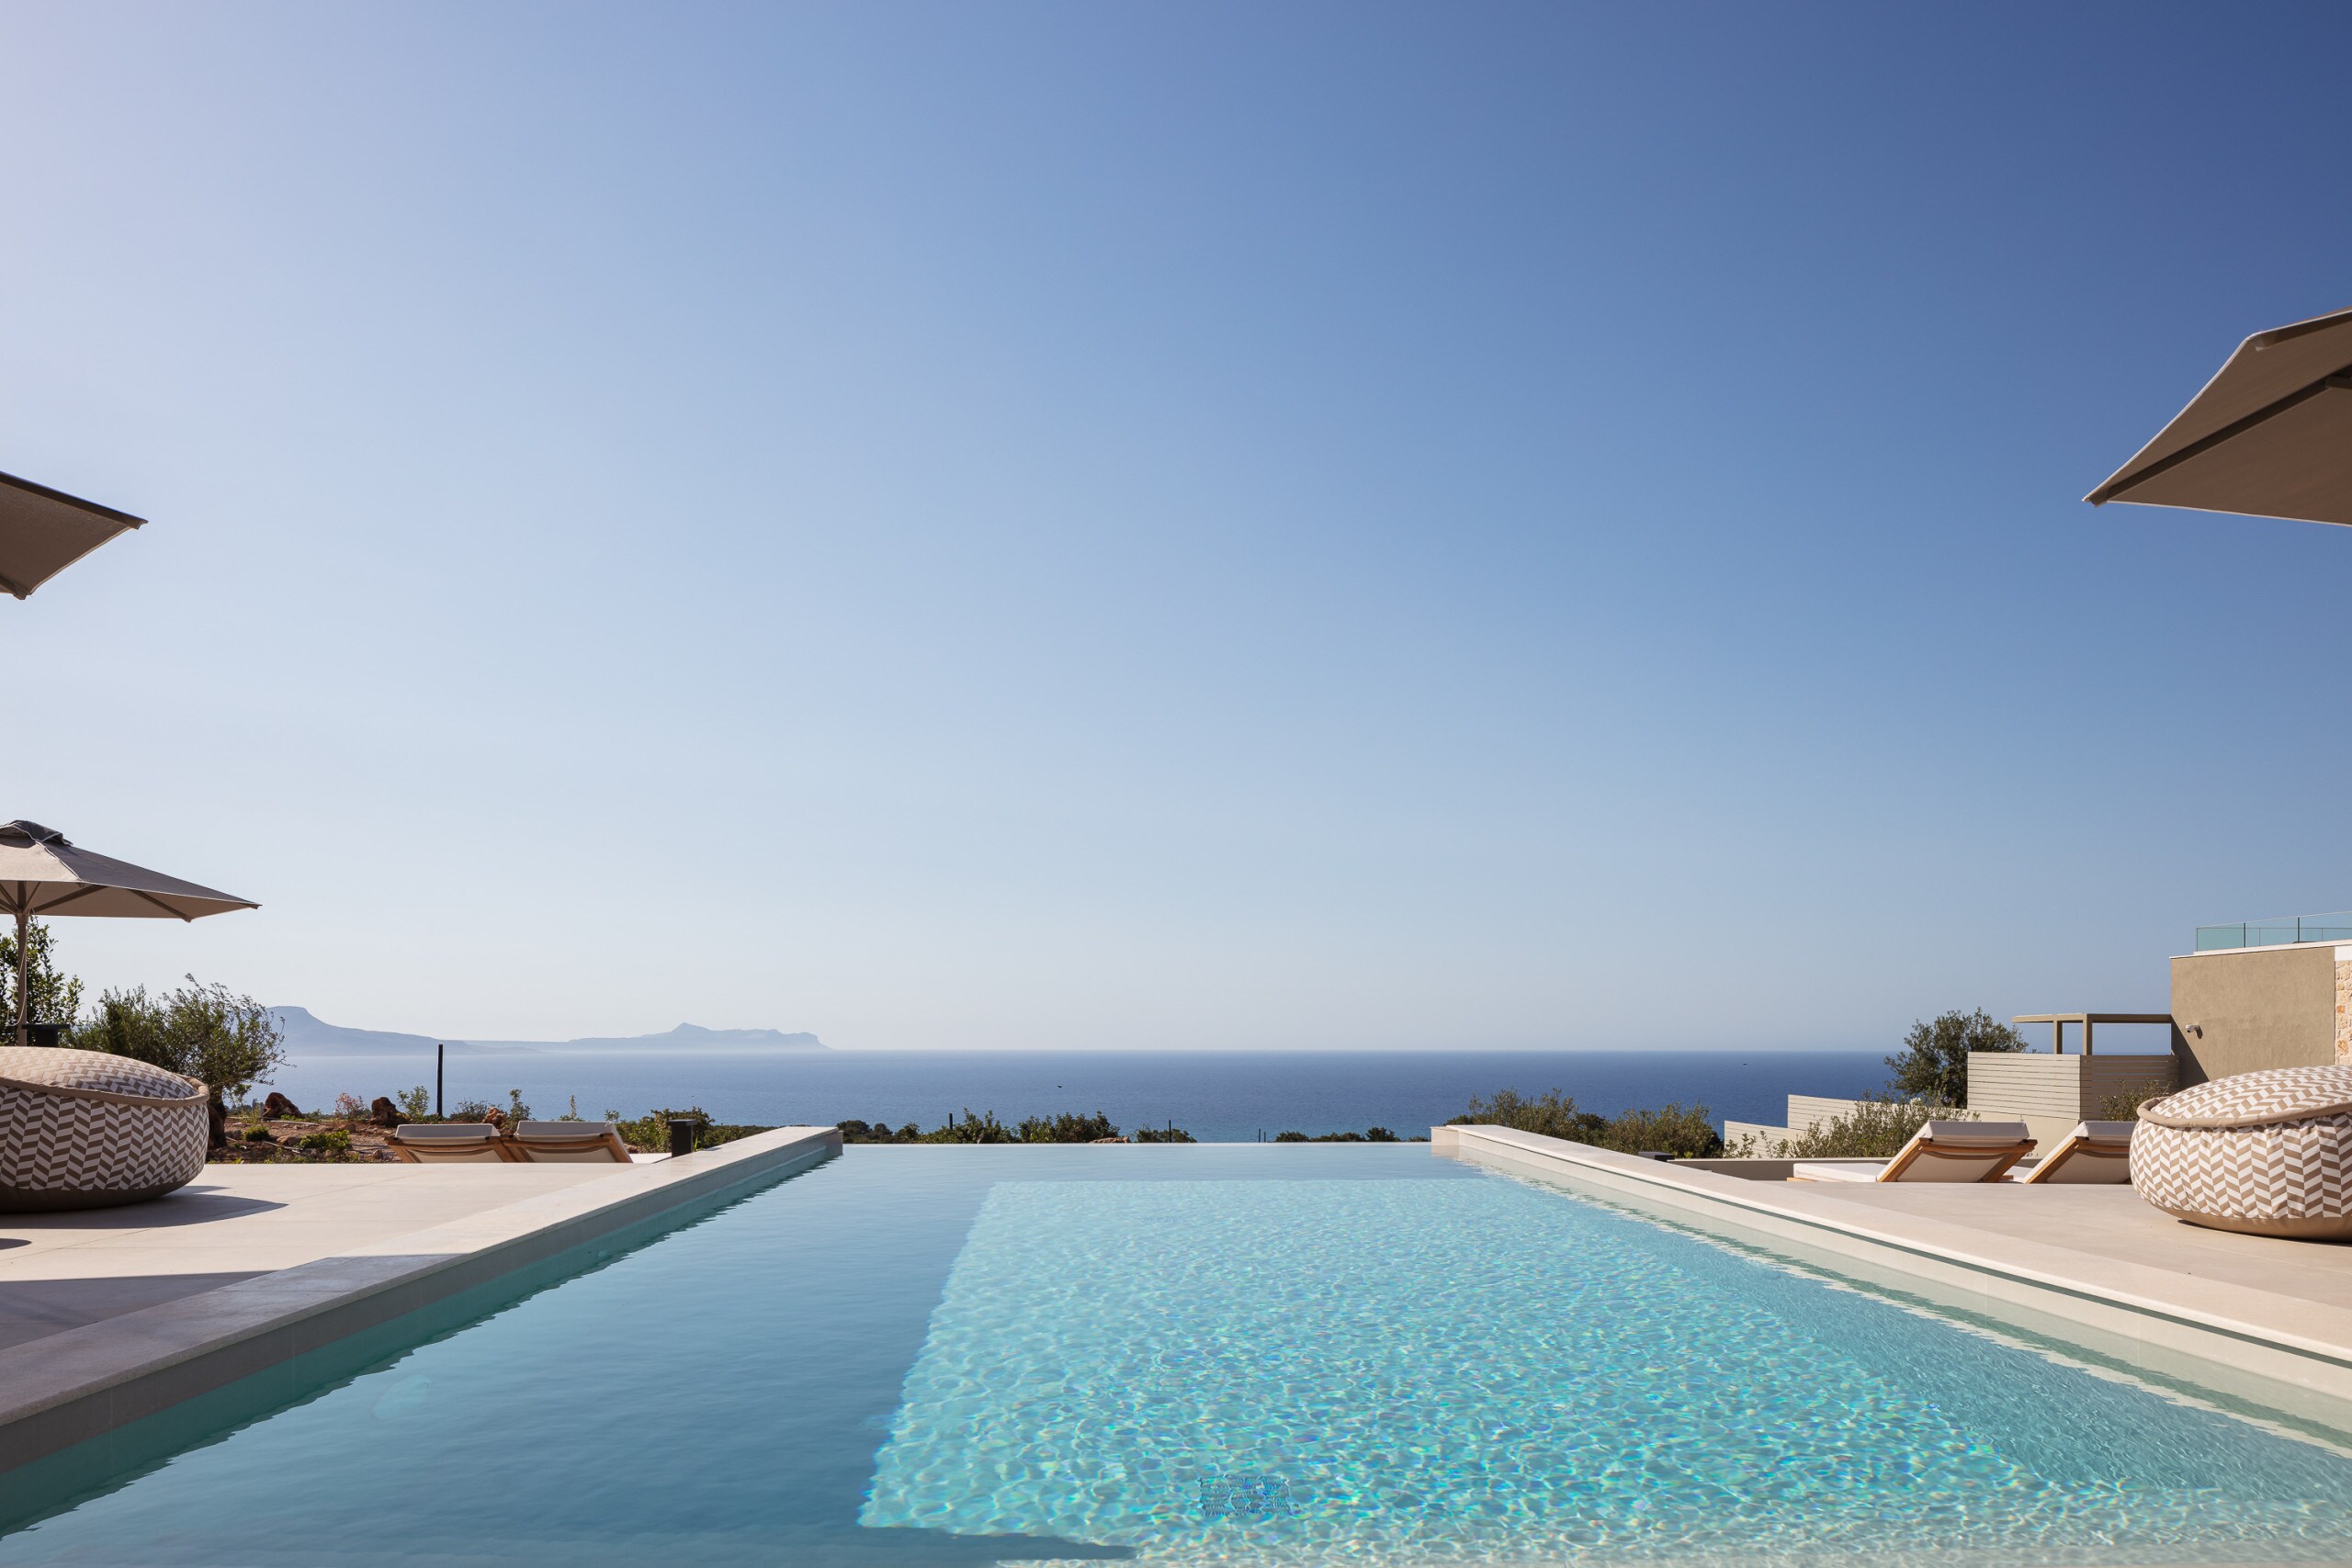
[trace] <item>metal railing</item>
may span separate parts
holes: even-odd
[[[2335,912],[2196,928],[2196,952],[2221,951],[2301,942],[2352,942],[2352,912]]]

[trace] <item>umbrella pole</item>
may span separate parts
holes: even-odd
[[[17,964],[16,1042],[20,1048],[28,1044],[28,1027],[29,911],[21,907],[17,912]]]

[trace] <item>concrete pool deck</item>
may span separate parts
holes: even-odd
[[[842,1146],[836,1128],[783,1128],[681,1158],[631,1164],[354,1165],[213,1165],[190,1186],[148,1204],[47,1214],[0,1214],[0,1471],[50,1454],[631,1225],[828,1157]]]
[[[1835,1183],[1755,1180],[1636,1157],[1498,1127],[1433,1127],[1432,1152],[1527,1173],[1667,1220],[2047,1338],[2201,1392],[2243,1399],[2352,1435],[2352,1247],[2239,1235],[2188,1225],[2146,1205],[2130,1187]]]

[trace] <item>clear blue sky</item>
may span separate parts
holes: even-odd
[[[205,976],[355,1025],[503,1037],[770,1023],[859,1047],[1878,1045],[1938,1010],[2156,1009],[2196,923],[2352,906],[2352,824],[2336,804],[2351,753],[2352,530],[2080,503],[2248,333],[2352,303],[2344,6],[136,6],[3,3],[0,29],[0,468],[153,517],[0,619],[17,693],[3,813],[265,903],[199,925],[61,921],[64,954],[95,985]]]

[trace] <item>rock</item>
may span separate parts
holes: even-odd
[[[401,1120],[398,1107],[387,1097],[379,1096],[372,1102],[369,1109],[370,1120],[377,1124],[389,1129],[397,1127]]]
[[[506,1119],[504,1113],[495,1109],[486,1111],[482,1121],[494,1127],[503,1130]]]
[[[295,1118],[300,1115],[299,1108],[282,1092],[272,1091],[266,1100],[263,1110],[264,1116],[268,1119]]]

